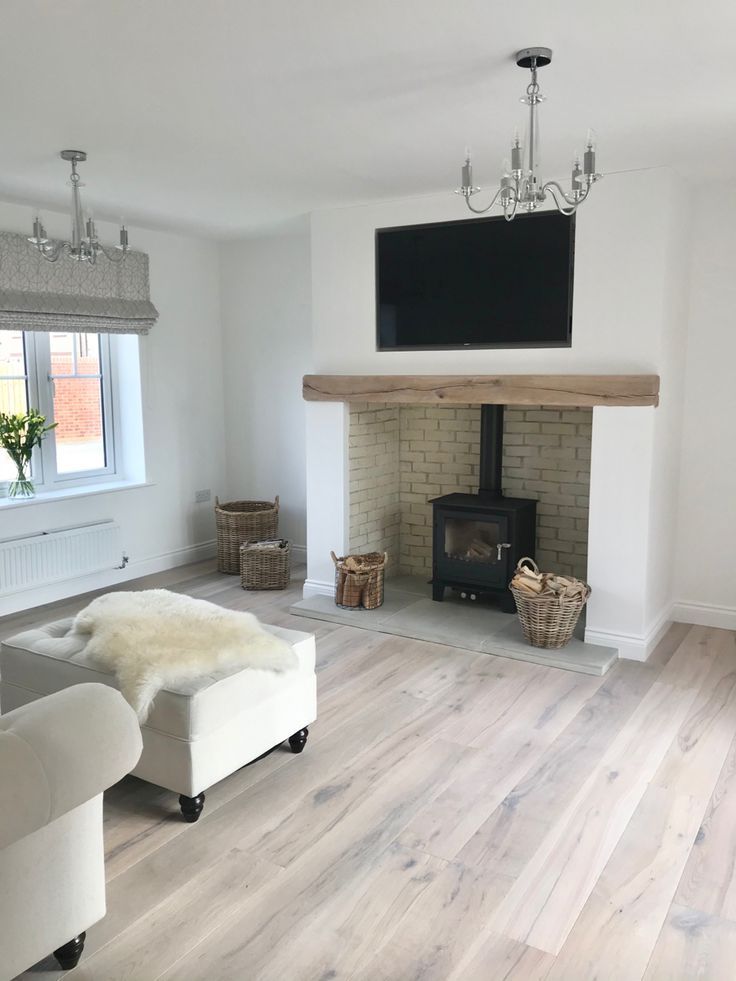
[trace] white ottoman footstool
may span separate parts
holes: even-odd
[[[306,742],[309,726],[316,718],[315,639],[311,634],[264,624],[265,629],[289,642],[298,657],[298,669],[284,673],[247,669],[225,669],[187,681],[175,688],[160,690],[142,730],[143,752],[133,775],[179,794],[182,814],[187,821],[196,821],[203,810],[204,790],[288,739],[293,752],[300,753]],[[0,646],[0,706],[3,714],[29,702],[75,684],[95,681],[117,688],[114,677],[84,654],[85,639],[70,633],[74,619],[65,619],[15,635]]]

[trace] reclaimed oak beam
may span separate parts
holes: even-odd
[[[566,406],[657,406],[659,401],[659,376],[647,374],[609,375],[565,375],[542,374],[530,375],[305,375],[303,379],[303,398],[309,401],[335,401],[406,404],[419,403],[447,403]]]

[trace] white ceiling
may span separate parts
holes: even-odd
[[[517,48],[538,43],[554,48],[553,65],[541,71],[543,167],[547,174],[564,174],[589,125],[598,132],[600,167],[608,172],[671,164],[686,175],[730,178],[736,156],[736,89],[733,65],[736,5],[730,0],[442,0],[97,0],[3,0],[0,40],[0,116],[2,147],[0,197],[57,205],[66,203],[67,166],[56,155],[64,146],[88,150],[86,200],[101,215],[222,235],[241,234],[309,210],[372,199],[436,192],[456,186],[464,145],[473,146],[477,181],[493,183],[515,126],[523,126],[523,109],[518,100],[529,78],[512,60]]]

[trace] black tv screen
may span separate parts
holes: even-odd
[[[378,350],[514,347],[558,347],[571,345],[575,219],[552,211],[518,216],[509,223],[501,216],[376,230],[377,344]]]

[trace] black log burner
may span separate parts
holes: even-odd
[[[448,586],[474,598],[480,594],[498,598],[501,609],[512,614],[516,610],[508,585],[518,560],[524,556],[534,556],[536,519],[536,501],[506,497],[502,494],[503,405],[482,405],[481,417],[479,493],[475,494],[453,493],[433,499],[433,600],[441,601]]]

